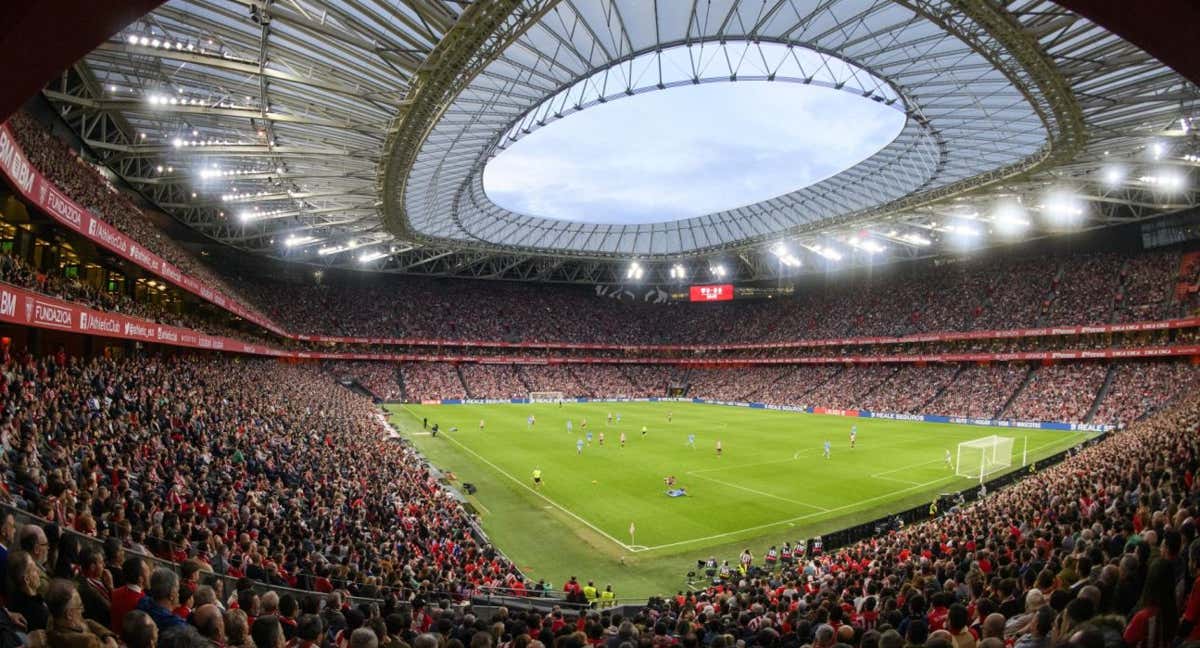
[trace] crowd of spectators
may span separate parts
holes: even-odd
[[[591,365],[586,367],[577,366],[572,369],[573,375],[584,387],[585,395],[596,397],[617,397],[640,398],[664,396],[666,378],[664,369],[651,366]]]
[[[988,419],[998,418],[1005,405],[1025,380],[1030,370],[1026,365],[1014,363],[1002,363],[993,365],[973,365],[964,368],[948,386],[926,408],[928,414]]]
[[[253,304],[249,302],[221,277],[171,238],[130,198],[110,183],[103,175],[63,141],[56,137],[23,112],[18,112],[7,123],[33,166],[72,199],[111,225],[181,270],[211,287],[239,300],[244,306],[253,309]]]
[[[926,413],[926,405],[943,389],[954,380],[959,369],[958,365],[905,365],[891,375],[887,381],[860,401],[858,408],[874,411],[911,414]]]
[[[503,399],[526,398],[532,390],[523,380],[517,366],[505,364],[463,364],[458,367],[468,398],[477,399]]]
[[[256,280],[242,287],[289,329],[345,336],[392,336],[398,338],[589,342],[625,344],[763,342],[874,336],[893,336],[942,331],[997,330],[1052,325],[1089,324],[1128,320],[1139,314],[1161,318],[1177,317],[1183,311],[1173,295],[1180,271],[1180,253],[1171,252],[1126,256],[1102,252],[1067,255],[1051,263],[1044,259],[998,259],[904,271],[885,278],[855,279],[841,276],[836,284],[799,285],[795,295],[778,299],[717,304],[652,304],[612,300],[570,287],[477,284],[410,278],[379,278],[379,285],[282,285]],[[489,317],[461,318],[463,312],[487,312]],[[395,303],[422,303],[422,308],[394,308]],[[1137,307],[1119,308],[1125,301]]]
[[[1091,362],[1075,362],[1039,367],[1033,374],[1024,388],[1011,402],[1003,417],[1012,419],[1069,422],[1084,421],[1106,377],[1109,365]]]
[[[602,342],[623,344],[765,342],[856,336],[904,335],[923,332],[1012,328],[1175,317],[1192,306],[1187,292],[1180,301],[1176,286],[1194,284],[1200,265],[1186,261],[1194,255],[1173,250],[1134,254],[1099,252],[1030,258],[997,258],[939,262],[927,267],[901,267],[886,275],[857,278],[844,276],[798,284],[794,297],[731,304],[667,305],[617,301],[574,288],[381,277],[355,285],[299,285],[274,283],[259,277],[239,285],[240,292],[168,237],[137,205],[69,147],[24,113],[9,122],[32,163],[76,200],[187,273],[269,315],[293,332],[431,339]],[[173,314],[60,277],[23,278],[19,269],[5,268],[25,283],[40,282],[45,290],[100,307],[207,330],[197,318]],[[396,308],[397,303],[420,303],[422,308]],[[460,317],[463,312],[487,313],[487,317]]]
[[[1200,366],[1179,360],[1102,362],[1085,361],[1035,367],[1022,363],[965,364],[807,365],[754,365],[682,370],[672,378],[670,365],[535,365],[412,363],[402,365],[407,401],[465,398],[523,399],[532,391],[562,392],[565,397],[666,397],[668,382],[680,387],[683,396],[713,400],[759,402],[769,404],[992,419],[1129,424],[1200,387]],[[1098,404],[1094,418],[1087,417],[1112,366],[1112,385]],[[361,363],[347,363],[344,373],[353,374],[353,367]],[[468,390],[459,379],[460,371]]]
[[[1086,648],[1191,646],[1200,635],[1200,542],[1196,517],[1200,500],[1194,478],[1200,463],[1200,395],[1192,393],[1185,402],[1085,448],[1064,461],[968,504],[958,504],[929,520],[884,532],[838,550],[803,554],[799,560],[766,562],[759,556],[748,556],[748,565],[708,588],[654,601],[628,624],[617,624],[616,633],[631,636],[630,646],[719,646],[889,648],[920,645],[929,648]]]
[[[1123,259],[1118,255],[1111,253],[1094,253],[1062,265],[1060,276],[1054,278],[1052,289],[1053,294],[1043,323],[1051,326],[1107,323],[1113,321],[1113,312],[1117,302],[1119,278]],[[1170,265],[1170,261],[1157,260],[1163,265]],[[1174,255],[1174,264],[1178,268],[1178,256]]]
[[[837,648],[1006,648],[1165,648],[1200,637],[1200,538],[1196,518],[1200,497],[1194,478],[1200,466],[1200,393],[1186,393],[1182,400],[996,492],[930,512],[930,520],[882,531],[852,545],[820,551],[805,541],[806,552],[771,561],[748,553],[738,569],[722,570],[711,585],[652,599],[635,611],[553,609],[549,612],[499,610],[485,621],[469,606],[450,606],[451,592],[477,579],[515,584],[506,564],[460,534],[443,535],[465,516],[453,503],[440,501],[421,461],[402,445],[366,433],[367,421],[354,434],[373,461],[317,466],[327,480],[311,479],[291,493],[289,466],[306,461],[304,440],[326,453],[350,440],[321,443],[330,415],[359,417],[316,395],[326,373],[289,366],[287,383],[270,381],[257,369],[208,360],[68,361],[26,359],[6,366],[6,402],[46,402],[45,417],[9,416],[2,431],[11,499],[53,521],[49,527],[17,526],[10,515],[0,515],[7,587],[4,620],[33,646],[245,646],[471,648],[592,648],[737,648]],[[313,410],[306,424],[273,429],[272,442],[251,428],[264,425],[235,412],[254,403],[258,390],[246,382],[287,389]],[[173,407],[175,374],[202,392],[217,388],[222,376],[247,374],[230,403],[189,393],[204,408]],[[385,591],[389,571],[417,569],[375,604],[351,604],[340,577],[375,578]],[[303,578],[314,569],[313,593],[256,594],[251,580],[286,583]],[[219,431],[198,421],[227,415],[244,426],[213,444]],[[407,477],[378,486],[369,464],[379,462]],[[106,392],[108,400],[70,415],[57,408],[71,399],[95,400]],[[102,550],[73,543],[75,533],[115,539]],[[244,576],[229,592],[208,576],[214,571]],[[151,569],[142,553],[173,559],[181,569]],[[180,439],[168,453],[157,428]],[[189,460],[194,467],[168,476],[167,469]],[[293,545],[296,534],[310,538],[310,546]],[[211,481],[188,482],[195,469]],[[362,400],[348,409],[368,411]]]
[[[1148,321],[1162,320],[1178,314],[1178,308],[1174,303],[1176,284],[1181,278],[1178,254],[1170,251],[1156,251],[1128,258],[1122,270],[1121,279],[1121,291],[1115,320],[1119,322]]]
[[[858,409],[863,403],[865,398],[884,383],[900,368],[896,365],[884,364],[870,364],[868,365],[850,365],[834,375],[827,381],[806,395],[804,404],[835,409]]]
[[[179,563],[193,561],[209,572],[319,592],[340,588],[358,596],[411,598],[417,595],[459,597],[486,587],[503,587],[519,576],[507,561],[473,536],[473,518],[437,482],[424,460],[409,445],[391,437],[371,401],[339,386],[319,367],[245,358],[193,357],[79,360],[61,355],[42,358],[19,356],[5,358],[0,379],[0,442],[6,485],[4,499],[53,523],[57,528],[112,541],[117,546]]]
[[[1133,364],[1119,364],[1115,366],[1111,383],[1093,418],[1093,422],[1105,424],[1127,424],[1169,402],[1181,396],[1200,391],[1200,367],[1186,362],[1148,362]]]
[[[524,384],[528,386],[530,391],[561,391],[566,396],[597,396],[592,390],[577,378],[574,368],[569,365],[520,365],[518,369]]]
[[[325,369],[339,379],[348,379],[356,383],[371,394],[375,398],[386,401],[398,400],[401,396],[401,390],[397,378],[398,367],[394,363],[381,362],[329,361],[324,364]]]
[[[793,369],[793,367],[768,365],[742,369],[719,368],[713,369],[696,369],[688,373],[687,378],[690,385],[688,395],[709,400],[740,401],[757,400],[757,396]]]
[[[808,394],[821,385],[825,383],[833,376],[845,368],[841,365],[800,365],[794,367],[788,372],[759,392],[754,395],[756,401],[774,405],[796,405],[806,403],[806,398]]]
[[[413,402],[430,401],[466,398],[466,391],[455,365],[444,363],[418,363],[403,363],[400,368],[406,400]]]

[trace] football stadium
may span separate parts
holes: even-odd
[[[1200,53],[1200,4],[1185,0],[147,0],[92,3],[14,0],[0,14],[0,327],[0,648],[1193,648],[1200,639]]]

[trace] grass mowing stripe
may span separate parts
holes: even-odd
[[[970,487],[971,482],[938,468],[946,448],[995,433],[1015,437],[1013,467],[1021,464],[1022,435],[1028,435],[1031,461],[1075,444],[1082,435],[1040,430],[992,430],[971,426],[838,417],[685,403],[619,403],[517,404],[395,407],[396,422],[431,460],[467,481],[483,482],[484,488],[472,497],[493,511],[483,522],[499,547],[529,573],[559,582],[572,575],[615,584],[621,596],[642,596],[675,591],[701,552],[730,558],[750,546],[756,554],[770,546],[851,526],[925,503],[940,491]],[[589,430],[607,434],[607,445],[590,444],[577,454],[574,443],[585,436],[584,418],[593,423]],[[689,497],[666,498],[663,477],[677,474]],[[419,436],[423,417],[445,430],[458,427],[451,435]],[[542,469],[545,485],[538,490],[517,477],[534,468]],[[851,425],[858,426],[858,449],[844,447]],[[633,520],[637,524],[636,540],[627,544],[619,540]],[[825,439],[834,440],[832,459],[818,458]],[[622,414],[621,424],[605,425],[606,413]],[[626,448],[615,447],[622,430],[630,437]],[[718,458],[713,450],[716,441],[723,441],[725,457]],[[687,448],[686,437],[695,434],[697,449]],[[525,424],[528,415],[537,415],[536,427]],[[566,421],[574,421],[574,433],[566,433]],[[650,431],[644,438],[639,432],[644,424]],[[476,426],[486,418],[486,430]]]
[[[455,439],[448,433],[442,433],[445,438],[486,464],[499,473],[533,494],[539,497],[554,507],[578,521],[604,537],[628,551],[634,551],[631,546],[625,544],[572,511],[560,505],[535,489],[526,484],[473,450]]]

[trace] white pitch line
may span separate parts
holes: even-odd
[[[762,496],[776,499],[794,504],[804,506],[822,511],[827,511],[829,510],[819,506],[761,491],[744,486],[704,476],[690,472],[685,474],[732,488],[741,490]]]
[[[920,482],[915,482],[910,480],[890,477],[879,475],[870,475],[869,478],[890,481],[909,484],[917,484]]]
[[[629,545],[625,544],[572,511],[560,505],[515,477],[470,448],[458,441],[445,432],[442,436],[461,448],[526,490],[542,499],[552,506],[563,512],[624,549],[631,552],[635,551]]]
[[[751,531],[755,531],[799,521],[835,512],[881,499],[893,497],[898,494],[939,483],[954,476],[949,476],[943,478],[920,484],[908,488],[890,492],[873,498],[858,500],[849,504],[836,508],[786,519],[704,537],[675,542],[648,547],[646,550],[650,551],[684,545],[727,537]]]
[[[957,475],[949,475],[944,477],[927,482],[914,485],[910,487],[868,499],[858,500],[849,504],[820,513],[809,514],[714,535],[648,547],[646,551],[651,551],[712,540],[748,532],[796,522],[828,513],[833,513],[863,504],[878,500],[950,480],[956,479]],[[1060,441],[1052,441],[1029,450],[1035,452],[1043,448],[1060,443]]]
[[[774,460],[729,466],[730,465],[694,470],[686,474],[697,475],[699,473],[724,471],[741,469],[783,463],[789,463],[796,460],[795,458]]]

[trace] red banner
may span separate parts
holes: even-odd
[[[0,322],[98,336],[203,349],[219,350],[260,355],[285,356],[286,352],[260,345],[250,344],[229,338],[204,334],[193,330],[156,323],[115,313],[100,311],[23,289],[0,282]]]
[[[825,356],[779,358],[672,358],[648,356],[634,357],[569,357],[551,358],[520,356],[477,356],[462,354],[423,354],[300,352],[288,351],[152,322],[115,313],[100,311],[0,282],[0,322],[113,338],[124,339],[182,347],[303,359],[367,360],[399,362],[436,362],[500,364],[651,364],[744,366],[751,365],[919,363],[924,362],[1042,361],[1190,356],[1200,356],[1200,345],[1190,345],[1070,351],[999,353],[958,353],[907,355]]]

